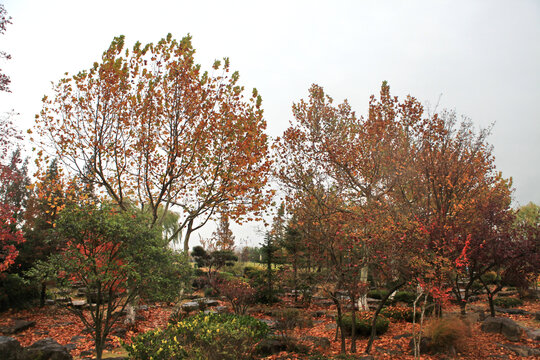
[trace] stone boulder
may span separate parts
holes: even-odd
[[[36,324],[35,321],[29,321],[18,319],[14,321],[14,324],[5,328],[0,329],[0,333],[1,332],[7,335],[16,334],[23,331],[28,329],[28,328],[32,327]]]
[[[515,353],[516,355],[525,357],[532,356],[540,356],[540,349],[531,348],[523,345],[503,344],[501,344],[503,347]]]
[[[504,335],[508,340],[513,341],[518,341],[521,339],[522,329],[516,322],[508,318],[488,317],[482,322],[481,326],[481,330],[485,332],[498,333]]]
[[[199,310],[199,303],[194,301],[190,302],[187,302],[181,305],[181,307],[184,312],[189,312],[187,313],[194,311]]]
[[[15,339],[10,337],[0,336],[0,352],[2,359],[7,360],[17,360],[19,354],[22,350],[20,343]]]
[[[51,338],[46,338],[36,342],[30,346],[24,349],[20,356],[19,355],[19,360],[71,360],[73,359],[71,355],[64,346],[61,345]]]
[[[71,355],[64,346],[61,345],[52,338],[46,338],[36,342],[30,346],[24,349],[20,356],[19,355],[19,360],[71,360],[73,359]]]

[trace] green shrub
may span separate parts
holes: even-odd
[[[408,305],[412,305],[416,299],[417,296],[416,293],[407,291],[398,291],[394,296],[393,302],[395,303],[400,302],[407,303]]]
[[[199,313],[169,326],[164,330],[155,330],[133,337],[131,345],[125,345],[131,359],[147,360],[151,359],[156,360],[184,359],[195,360],[228,360],[249,358],[256,343],[267,335],[268,329],[267,324],[248,316],[240,316],[232,314],[209,314]]]
[[[360,312],[356,314],[356,332],[357,336],[370,336],[371,332],[371,326],[373,319],[373,314],[366,312]],[[388,329],[389,324],[389,320],[385,317],[383,315],[379,315],[376,322],[376,334],[379,335],[384,334]],[[342,318],[342,322],[344,326],[345,336],[351,336],[352,332],[352,315],[344,315]]]
[[[436,319],[432,321],[427,325],[426,332],[427,337],[430,339],[429,346],[429,352],[443,352],[455,350],[460,351],[464,351],[464,341],[470,334],[470,328],[467,323],[456,317],[451,318],[446,318]]]
[[[499,297],[493,300],[494,305],[499,307],[506,308],[514,307],[523,305],[523,301],[522,300],[518,298],[508,297]]]
[[[400,321],[413,322],[413,317],[414,313],[412,307],[394,306],[390,306],[381,310],[381,314],[388,318],[396,321]],[[416,308],[416,321],[419,322],[421,314],[420,308]]]
[[[16,309],[25,308],[31,306],[35,300],[39,299],[39,292],[38,287],[33,284],[29,284],[17,274],[7,274],[0,278],[0,311],[4,311],[10,308],[18,308]]]
[[[495,284],[499,279],[500,281],[500,276],[495,272],[494,271],[490,271],[481,276],[482,280],[487,284]]]
[[[379,290],[374,290],[368,291],[367,296],[367,297],[375,299],[383,299],[388,293],[388,291],[386,290],[381,290],[377,289]]]

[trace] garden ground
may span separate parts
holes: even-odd
[[[37,322],[34,326],[13,336],[24,346],[28,346],[40,339],[51,337],[68,348],[75,359],[86,359],[92,357],[93,341],[78,319],[64,308],[53,305],[42,308],[34,308],[26,310],[11,310],[2,314],[0,321],[0,327],[5,327],[17,319],[22,319]],[[468,312],[467,320],[470,324],[471,332],[464,340],[457,358],[462,359],[525,359],[503,345],[518,345],[540,349],[540,342],[525,337],[519,342],[509,342],[503,335],[481,332],[478,310],[483,310],[488,313],[487,302],[478,302],[473,304]],[[128,342],[133,335],[166,325],[174,307],[168,304],[159,304],[141,307],[136,325],[126,329],[120,324],[110,337],[105,357],[121,357],[126,355],[121,342]],[[312,352],[328,355],[339,354],[340,342],[335,340],[335,322],[332,316],[336,307],[312,305],[301,312],[312,318],[312,324],[304,328],[295,328],[287,335],[297,339],[313,337],[330,339],[330,346],[314,348]],[[387,332],[375,341],[372,353],[375,359],[413,359],[409,345],[413,328],[411,323],[403,322],[392,322]],[[498,314],[498,316],[509,317],[525,327],[540,328],[540,321],[535,320],[535,313],[540,311],[540,303],[536,301],[528,301],[519,308],[528,311],[528,315],[520,315]],[[271,320],[271,312],[280,308],[285,308],[293,305],[285,301],[271,307],[259,306],[253,307],[250,314],[257,318]],[[283,352],[263,359],[308,359],[306,355]],[[459,307],[451,305],[445,309],[448,317],[459,313]],[[422,355],[422,359],[448,359],[448,355],[440,354],[438,355]],[[367,343],[367,339],[361,337],[357,342],[359,352],[363,351]]]

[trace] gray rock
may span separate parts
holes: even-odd
[[[19,354],[22,350],[20,343],[15,339],[10,337],[0,336],[0,352],[2,359],[7,360],[17,360]]]
[[[393,336],[393,339],[397,340],[403,338],[408,337],[412,337],[412,333],[404,333],[402,334],[401,334]]]
[[[19,360],[72,360],[72,357],[65,347],[61,345],[51,338],[46,338],[36,342],[29,347],[25,348],[20,355]]]
[[[337,324],[335,323],[330,323],[326,325],[325,328],[326,330],[330,330],[335,329],[337,328]]]
[[[217,306],[213,309],[217,312],[220,313],[227,311],[228,307],[226,306]]]
[[[283,337],[277,337],[273,336],[275,337],[271,337],[261,340],[257,346],[256,351],[257,354],[266,356],[279,353],[288,350],[291,346],[292,341]]]
[[[519,341],[521,338],[522,329],[516,322],[510,319],[506,318],[492,317],[488,317],[482,322],[481,327],[481,331],[487,332],[503,334],[508,340],[513,341]]]
[[[321,347],[322,349],[326,349],[330,347],[331,343],[329,339],[325,337],[309,336],[304,336],[299,340],[311,343],[314,347]]]
[[[191,302],[183,303],[181,307],[183,311],[188,312],[190,312],[195,311],[199,309],[199,303],[194,301]]]
[[[515,353],[516,355],[521,356],[540,356],[540,349],[528,348],[530,347],[520,345],[508,344],[501,344],[503,347]]]
[[[525,331],[528,337],[536,341],[540,341],[540,329],[528,328],[529,329],[525,329]]]
[[[45,305],[46,305],[50,306],[55,304],[55,300],[53,299],[46,299],[45,301]]]
[[[495,307],[496,312],[504,313],[508,314],[519,315],[526,315],[531,314],[527,311],[522,309],[515,309],[511,308],[507,309],[503,308]]]
[[[273,320],[265,319],[260,319],[260,321],[266,323],[270,329],[276,329],[277,327],[277,322]]]
[[[219,302],[216,300],[211,299],[207,299],[203,302],[205,302],[206,306],[210,307],[214,307],[219,306]]]
[[[9,335],[18,333],[28,329],[28,328],[32,327],[36,324],[35,321],[29,321],[23,320],[17,319],[19,320],[15,320],[13,325],[2,329],[0,329],[0,332]]]

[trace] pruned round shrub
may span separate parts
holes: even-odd
[[[399,306],[389,306],[381,310],[381,314],[388,318],[396,321],[400,321],[413,322],[414,313],[413,309],[409,307]],[[418,322],[420,319],[421,313],[420,309],[416,308],[416,321]]]
[[[493,303],[494,305],[499,307],[506,308],[515,307],[523,305],[523,301],[521,299],[512,297],[499,297],[495,299],[494,298]]]
[[[395,293],[393,300],[394,304],[395,303],[401,302],[409,304],[407,305],[412,305],[416,299],[417,296],[416,293],[407,291],[400,291]]]
[[[228,360],[249,358],[254,349],[255,344],[268,334],[268,325],[250,316],[241,316],[233,314],[210,314],[198,313],[197,315],[190,317],[169,326],[163,330],[154,330],[144,333],[132,338],[132,344],[125,346],[130,358],[141,360],[157,360],[186,359],[197,360],[202,359],[219,360]]]
[[[360,312],[356,314],[356,336],[370,336],[371,332],[371,327],[373,319],[373,314],[366,312]],[[388,329],[389,324],[389,320],[383,315],[378,315],[376,323],[376,334],[379,335],[384,334]],[[344,315],[341,320],[344,327],[344,332],[347,337],[352,335],[352,315]]]
[[[388,291],[386,290],[382,290],[378,289],[376,290],[372,290],[368,291],[367,296],[368,298],[379,299],[383,299],[388,293]]]

